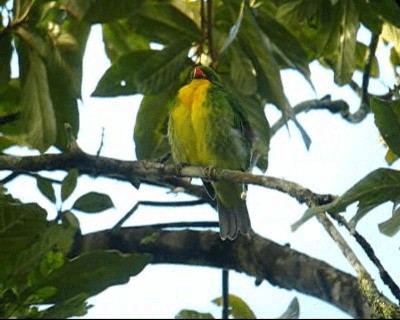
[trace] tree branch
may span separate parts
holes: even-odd
[[[212,267],[243,272],[258,279],[264,279],[276,286],[289,290],[294,290],[320,299],[337,307],[356,318],[365,318],[371,316],[371,310],[360,290],[356,278],[335,268],[324,262],[301,253],[287,246],[283,246],[254,234],[249,237],[240,236],[233,242],[224,242],[220,240],[218,233],[209,231],[198,232],[190,230],[180,231],[168,231],[147,227],[121,228],[117,234],[113,233],[109,230],[101,231],[85,235],[80,238],[73,254],[77,255],[87,251],[99,249],[114,249],[126,253],[149,253],[153,255],[152,264],[179,264]],[[143,241],[143,239],[151,239],[151,241]]]

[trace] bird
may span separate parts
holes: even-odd
[[[178,91],[170,109],[168,124],[168,138],[174,163],[180,165],[196,165],[211,168],[218,168],[247,171],[251,164],[251,129],[242,109],[232,94],[223,84],[220,77],[211,67],[197,65],[191,70],[189,82],[181,87]],[[233,240],[237,238],[238,234],[249,235],[252,230],[246,202],[246,195],[247,185],[226,181],[208,181],[203,178],[203,184],[211,198],[216,201],[219,220],[219,228],[221,240]]]

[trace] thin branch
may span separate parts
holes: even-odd
[[[329,215],[341,225],[345,227],[354,237],[359,244],[372,262],[374,263],[378,270],[381,278],[384,283],[389,287],[392,293],[400,303],[400,289],[381,263],[379,259],[376,255],[373,249],[364,237],[355,230],[352,229],[346,219],[342,215],[338,214],[329,213]]]
[[[213,38],[213,1],[211,0],[207,0],[207,37],[208,49],[212,64],[213,68],[217,62],[216,59],[216,55],[214,47]]]
[[[140,201],[135,204],[115,225],[111,230],[116,231],[120,229],[125,221],[129,219],[136,211],[141,205],[144,206],[165,207],[175,207],[192,206],[204,204],[206,203],[202,200],[194,200],[196,201],[191,201],[171,202],[167,202],[145,201]]]
[[[229,270],[225,269],[223,269],[222,272],[222,319],[229,319]]]

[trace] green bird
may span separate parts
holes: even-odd
[[[174,162],[178,164],[186,164],[210,167],[218,167],[244,171],[249,169],[251,160],[251,131],[244,115],[235,99],[224,87],[219,77],[211,68],[203,66],[195,66],[190,75],[190,82],[182,87],[178,92],[170,112],[168,130],[168,136]],[[227,238],[231,240],[235,239],[239,233],[248,235],[251,230],[251,225],[245,198],[246,185],[224,181],[212,182],[202,181],[211,197],[217,201],[217,208],[219,216],[220,235],[223,241]]]

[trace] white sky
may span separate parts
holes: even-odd
[[[319,193],[341,194],[371,171],[379,167],[388,167],[384,161],[385,149],[380,142],[379,133],[374,125],[372,114],[360,124],[352,125],[325,111],[314,111],[297,117],[312,139],[311,149],[307,152],[296,128],[290,124],[290,136],[284,127],[272,138],[270,151],[268,175],[293,181]],[[88,301],[95,305],[84,318],[172,318],[183,308],[213,313],[215,317],[221,317],[220,309],[214,306],[211,300],[221,295],[221,271],[212,268],[163,265],[150,265],[126,285],[112,287]],[[103,127],[105,131],[104,146],[101,155],[126,160],[135,160],[133,132],[137,109],[141,99],[140,95],[118,98],[90,98],[91,93],[109,64],[104,52],[99,25],[93,28],[84,59],[83,99],[80,109],[81,122],[78,143],[85,152],[95,154],[100,144]],[[314,218],[292,234],[290,227],[307,209],[285,194],[259,187],[250,186],[248,194],[248,205],[253,227],[258,234],[282,244],[288,243],[295,249],[327,262],[344,271],[355,274],[336,246]],[[230,271],[230,293],[238,295],[246,301],[259,318],[277,317],[285,310],[294,296],[299,298],[301,318],[349,318],[345,313],[312,297],[274,287],[264,281],[258,288],[254,284],[255,278]],[[94,190],[109,193],[117,207],[97,215],[86,215],[78,213],[84,233],[112,227],[138,200],[182,200],[190,197],[170,195],[167,190],[142,186],[139,191],[127,184],[99,178],[94,179],[84,177],[79,180],[77,193],[73,195],[72,201],[84,192]],[[352,112],[358,108],[359,102],[350,89],[333,87],[333,74],[314,63],[310,65],[316,94],[300,75],[289,70],[282,73],[286,94],[293,105],[299,102],[331,94],[333,99],[345,99],[352,107]],[[391,205],[383,205],[371,213],[358,224],[358,231],[368,239],[385,267],[399,284],[400,278],[398,265],[399,235],[389,238],[379,233],[377,223],[387,219],[391,213]],[[176,221],[203,220],[217,220],[216,212],[205,205],[192,208],[149,208],[141,207],[124,226]],[[341,232],[349,241],[384,293],[392,299],[391,293],[382,284],[375,269],[342,227]],[[33,201],[38,193],[26,194],[27,188],[36,182],[18,179],[9,191],[26,201]],[[271,125],[279,114],[273,106],[268,106],[266,112]],[[389,68],[382,69],[387,85],[394,82]],[[378,81],[373,81],[373,87],[377,92],[385,92],[385,87]],[[44,199],[43,206],[54,216],[55,212],[50,203]],[[355,212],[355,205],[343,215],[349,220]],[[368,40],[368,35],[361,33],[359,38]],[[399,162],[392,167],[399,170]]]

